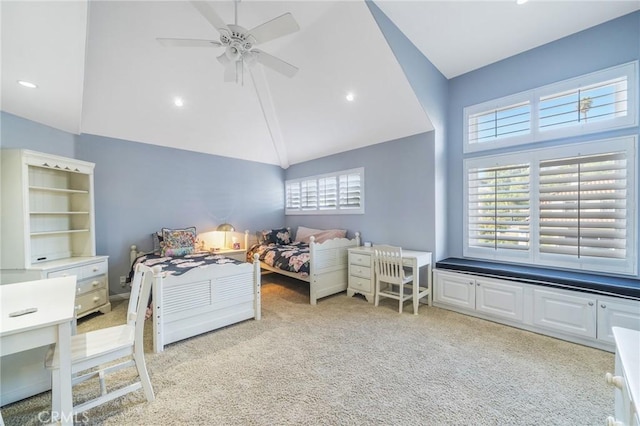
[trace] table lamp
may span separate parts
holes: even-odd
[[[231,224],[227,223],[223,223],[216,228],[217,231],[224,232],[224,237],[225,235],[224,242],[224,249],[228,248],[227,245],[226,239],[228,231],[229,232],[233,232],[236,230],[235,229]]]

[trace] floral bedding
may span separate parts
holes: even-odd
[[[137,258],[134,263],[129,277],[132,278],[135,265],[141,262],[145,265],[151,267],[160,265],[163,271],[168,275],[178,276],[183,274],[196,267],[204,267],[215,264],[228,264],[226,263],[239,264],[243,262],[221,255],[212,254],[208,252],[199,252],[181,256],[172,257],[170,256],[164,256],[151,253],[143,255]]]
[[[309,244],[295,241],[288,244],[257,244],[251,247],[247,254],[248,258],[252,258],[255,253],[259,253],[259,260],[263,262],[269,266],[290,272],[299,273],[303,276],[308,276],[310,271],[309,263],[310,257],[310,253]]]

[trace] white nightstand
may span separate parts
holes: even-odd
[[[348,249],[348,282],[347,295],[350,297],[357,293],[363,295],[369,303],[373,303],[375,292],[375,285],[372,248],[357,247]]]
[[[223,248],[225,249],[220,249],[216,251],[209,251],[213,254],[219,255],[223,255],[227,257],[232,258],[239,261],[246,262],[246,257],[247,253],[246,249],[239,249]]]

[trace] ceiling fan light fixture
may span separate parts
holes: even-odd
[[[174,104],[175,106],[180,108],[184,106],[184,100],[182,98],[178,97],[177,97],[175,98],[174,99]]]
[[[352,92],[348,92],[345,97],[345,99],[349,102],[353,102],[355,99],[355,94]]]

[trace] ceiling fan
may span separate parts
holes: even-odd
[[[238,4],[240,0],[234,0],[234,9],[235,15],[234,24],[226,24],[211,5],[205,1],[194,1],[190,2],[200,13],[220,34],[219,41],[211,40],[168,38],[157,38],[158,42],[166,46],[189,47],[224,47],[225,51],[216,59],[225,67],[224,76],[224,81],[231,82],[237,82],[243,79],[243,70],[245,65],[250,68],[258,63],[270,68],[288,77],[292,77],[297,73],[298,68],[280,59],[254,47],[254,46],[289,34],[298,31],[300,28],[291,13],[286,13],[262,24],[250,30],[238,25]]]

